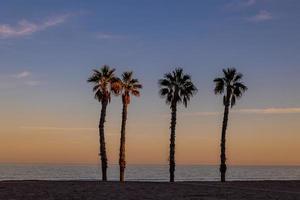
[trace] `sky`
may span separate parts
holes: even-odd
[[[133,98],[128,111],[126,151],[128,164],[168,164],[170,109],[158,95],[158,78],[177,67],[182,67],[186,73],[190,74],[199,91],[186,109],[181,105],[178,110],[178,122],[176,132],[176,163],[181,164],[217,164],[219,160],[219,147],[223,108],[221,96],[213,95],[213,79],[222,75],[222,68],[233,67],[244,74],[243,81],[249,89],[230,112],[227,139],[227,156],[229,165],[300,165],[300,78],[300,12],[300,0],[218,0],[196,1],[152,0],[104,1],[16,0],[4,1],[0,0],[0,163],[83,163],[92,164],[99,163],[98,152],[99,145],[97,128],[101,106],[93,97],[92,88],[86,81],[94,69],[106,64],[116,69],[118,75],[125,71],[132,70],[144,87],[139,98]],[[109,164],[117,163],[121,120],[121,97],[114,97],[107,110],[106,135]]]

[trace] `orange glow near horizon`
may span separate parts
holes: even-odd
[[[7,126],[1,129],[0,163],[64,163],[71,164],[79,163],[94,164],[98,163],[98,133],[97,128],[81,128],[71,127],[67,128],[57,127],[20,127],[14,128]],[[229,125],[227,143],[227,151],[228,163],[232,165],[300,165],[299,155],[300,149],[299,143],[300,137],[296,130],[300,130],[300,126],[297,122],[299,116],[293,115],[294,120],[289,120],[287,115],[278,116],[232,115]],[[200,117],[195,117],[179,116],[179,122],[177,127],[176,148],[176,160],[177,164],[218,164],[219,158],[220,116]],[[144,123],[139,124],[138,121],[134,125],[130,119],[128,125],[126,144],[127,164],[168,164],[169,131],[168,129],[169,123],[166,117],[161,117],[157,120],[164,122],[152,127],[150,124]],[[106,139],[109,163],[116,164],[118,159],[119,141],[118,127],[107,121]],[[264,121],[259,119],[264,117]],[[277,123],[280,120],[282,124]]]

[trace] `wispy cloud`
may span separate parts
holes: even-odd
[[[187,116],[215,116],[221,114],[221,112],[191,112],[189,113],[185,113],[182,115]]]
[[[61,127],[45,126],[22,126],[19,128],[23,129],[36,130],[41,130],[58,131],[96,131],[99,129],[95,128],[78,127]]]
[[[300,107],[292,107],[290,108],[272,108],[254,109],[245,109],[233,110],[230,112],[237,114],[300,114]],[[184,113],[185,116],[213,116],[220,115],[223,113],[221,112],[192,112],[190,113]]]
[[[27,71],[22,71],[24,72],[21,72],[17,74],[12,75],[12,77],[19,79],[28,77],[32,74],[31,73]]]
[[[124,38],[120,35],[117,35],[109,33],[98,33],[96,36],[97,39],[107,40],[108,39],[119,39]]]
[[[254,22],[259,22],[268,21],[273,19],[273,17],[271,13],[265,10],[262,10],[260,11],[255,15],[246,19],[249,21]]]
[[[11,38],[27,36],[32,34],[36,32],[42,31],[50,27],[51,27],[64,23],[70,15],[68,14],[64,14],[66,15],[62,15],[51,17],[39,23],[33,22],[26,20],[21,20],[15,25],[4,24],[0,24],[0,38]]]
[[[35,131],[64,131],[79,132],[83,131],[88,132],[97,132],[98,130],[98,128],[84,127],[66,127],[48,126],[20,126],[22,127],[18,127],[21,129]],[[109,136],[110,135],[119,134],[118,132],[113,130],[114,131],[108,131]]]
[[[257,109],[246,109],[236,110],[235,112],[239,113],[254,114],[295,114],[300,113],[300,108],[294,107],[290,108],[273,108]]]
[[[36,86],[40,85],[41,82],[35,79],[35,76],[29,71],[21,71],[21,72],[13,74],[0,74],[0,89],[7,89],[18,88],[24,86]]]
[[[234,0],[232,1],[226,5],[226,8],[235,9],[240,9],[249,7],[253,6],[257,4],[258,0]]]
[[[244,2],[244,5],[247,6],[251,6],[257,3],[257,0],[248,0]]]
[[[40,85],[40,81],[37,81],[31,80],[29,81],[25,81],[25,84],[29,86],[36,86]]]

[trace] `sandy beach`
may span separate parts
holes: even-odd
[[[87,199],[120,199],[124,200],[135,199],[147,199],[151,200],[164,199],[204,199],[213,200],[222,199],[239,200],[243,199],[248,200],[264,200],[271,199],[296,200],[300,200],[300,181],[242,181],[227,182],[224,184],[217,182],[179,182],[173,183],[151,182],[124,182],[126,183],[112,182],[82,181],[2,181],[0,184],[0,199],[7,200],[11,199],[34,200],[38,199],[51,200],[56,200],[61,199],[65,200],[72,199],[82,200]]]

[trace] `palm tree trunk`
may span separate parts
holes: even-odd
[[[229,110],[229,105],[227,102],[225,105],[223,120],[222,130],[221,141],[221,151],[220,158],[221,162],[220,167],[221,178],[221,182],[225,182],[225,176],[227,168],[226,163],[226,132],[228,120]]]
[[[125,157],[125,131],[126,127],[127,113],[127,104],[125,103],[123,103],[122,118],[121,132],[120,143],[119,163],[120,169],[120,181],[123,182],[124,182],[124,177],[126,164]]]
[[[171,128],[170,143],[170,149],[169,166],[170,178],[170,182],[174,182],[175,163],[175,137],[176,121],[176,117],[177,107],[176,103],[173,103],[171,107],[172,110],[171,115],[171,123],[170,130]]]
[[[106,109],[108,104],[108,100],[107,99],[103,99],[102,104],[100,120],[99,125],[99,132],[100,150],[100,156],[102,168],[102,181],[107,181],[107,159],[106,150],[105,141],[104,126],[106,114]]]

